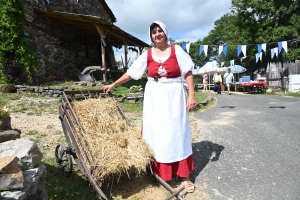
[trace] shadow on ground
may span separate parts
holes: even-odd
[[[193,183],[200,173],[206,166],[209,162],[210,161],[217,161],[219,158],[221,153],[224,148],[224,146],[214,143],[210,141],[200,141],[202,142],[193,143],[193,153],[195,165],[195,170],[192,171],[190,177],[190,178]]]

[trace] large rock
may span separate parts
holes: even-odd
[[[22,138],[20,139],[14,140],[1,143],[0,144],[0,158],[7,156],[17,156],[20,160],[22,164],[21,166],[22,170],[26,170],[34,168],[38,165],[43,157],[43,155],[39,148],[35,142],[28,138]]]
[[[10,190],[15,189],[20,189],[24,188],[25,184],[25,180],[23,174],[21,170],[21,164],[19,160],[16,156],[9,156],[1,158],[0,159],[0,191]]]
[[[0,143],[5,142],[10,140],[14,140],[15,139],[20,138],[20,131],[16,130],[12,129],[14,130],[0,130]]]
[[[0,192],[0,199],[3,200],[48,200],[49,198],[47,193],[45,189],[45,178],[47,174],[46,170],[46,166],[44,164],[40,163],[36,168],[24,171],[23,172],[26,182],[26,186],[21,190],[6,191]]]

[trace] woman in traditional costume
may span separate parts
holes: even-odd
[[[168,31],[166,26],[160,21],[154,21],[150,26],[150,37],[155,46],[144,52],[133,62],[131,66],[123,76],[112,84],[101,87],[106,93],[115,87],[132,79],[136,80],[141,79],[145,71],[148,70],[148,81],[145,87],[144,98],[142,136],[151,149],[154,155],[153,169],[163,180],[168,181],[172,180],[172,176],[176,175],[182,178],[186,191],[189,192],[194,192],[194,185],[188,178],[190,174],[190,170],[194,170],[194,161],[192,151],[189,117],[189,111],[195,108],[196,104],[194,93],[194,82],[192,74],[193,63],[189,55],[178,45],[168,45]],[[188,96],[183,83],[185,79],[188,86]]]

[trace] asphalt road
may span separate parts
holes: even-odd
[[[300,99],[295,98],[270,95],[214,95],[217,99],[217,104],[212,108],[200,113],[193,115],[198,119],[201,132],[200,140],[193,144],[193,148],[196,168],[191,175],[196,184],[198,192],[193,195],[191,194],[188,199],[198,198],[209,199],[258,199],[262,200],[289,199],[300,199]]]

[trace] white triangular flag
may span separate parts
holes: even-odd
[[[204,45],[204,52],[207,57],[207,55],[208,45]]]
[[[278,58],[278,47],[275,47],[274,50],[274,52]]]
[[[262,48],[264,51],[266,55],[266,44],[262,44]]]
[[[225,63],[226,62],[221,62],[221,67],[223,67]]]
[[[287,43],[287,41],[282,41],[282,48],[285,49],[286,53],[288,52]]]
[[[189,42],[187,45],[186,43],[186,49],[189,54],[190,45]]]
[[[261,51],[259,56],[260,58],[261,63],[262,61],[262,52]]]
[[[246,55],[246,45],[242,45],[242,51],[244,55],[245,57]]]
[[[223,45],[221,46],[219,46],[219,55],[222,53],[223,49]]]

